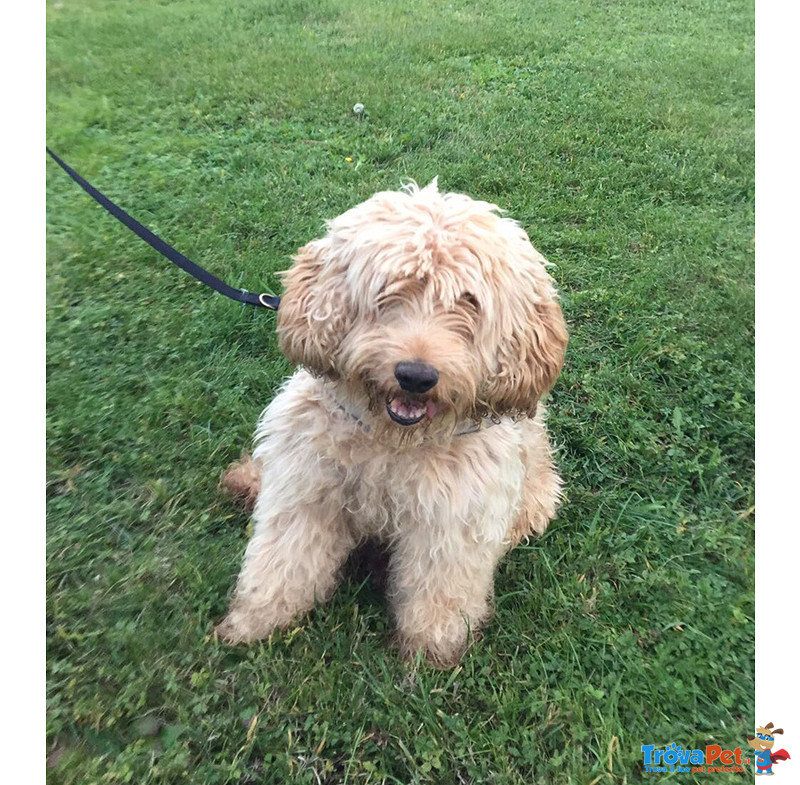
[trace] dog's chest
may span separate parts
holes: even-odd
[[[491,436],[485,434],[459,439],[448,446],[431,445],[405,451],[376,453],[361,461],[340,466],[344,507],[352,525],[358,534],[390,541],[419,528],[429,531],[466,528],[474,533],[502,539],[511,509],[517,506],[524,470],[514,438],[502,439],[499,446],[487,444],[501,436],[492,432]]]
[[[420,461],[420,455],[379,455],[358,464],[343,469],[344,474],[343,485],[345,508],[355,529],[361,534],[384,539],[393,539],[403,527],[407,527],[422,517],[421,500],[430,495],[422,478],[426,461]]]

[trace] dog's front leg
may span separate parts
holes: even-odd
[[[476,633],[492,616],[493,576],[496,565],[505,548],[502,544],[476,540],[462,527],[456,526],[449,530],[435,524],[429,527],[417,527],[399,540],[393,550],[390,571],[390,592],[397,624],[400,647],[405,656],[412,656],[419,651],[438,666],[456,665],[465,649],[470,633]]]
[[[419,651],[438,665],[453,665],[459,660],[468,642],[469,633],[477,633],[492,615],[493,584],[496,565],[510,545],[509,534],[521,508],[525,471],[515,430],[498,427],[482,437],[456,443],[448,457],[432,451],[419,455],[429,463],[420,462],[415,473],[415,484],[397,504],[398,514],[397,533],[390,562],[390,591],[402,651],[407,657]]]
[[[286,470],[286,459],[274,476],[270,477],[270,466],[266,465],[253,518],[254,532],[248,545],[232,603],[227,616],[217,627],[217,633],[227,642],[245,642],[267,637],[275,628],[288,625],[299,615],[311,609],[316,602],[327,600],[336,587],[340,568],[355,544],[344,517],[340,486],[333,473],[327,473],[319,463],[296,463],[296,474]]]

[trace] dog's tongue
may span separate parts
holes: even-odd
[[[446,408],[444,404],[434,402],[433,400],[429,399],[426,404],[426,411],[428,419],[433,419],[436,414],[444,408]]]
[[[424,415],[429,419],[433,419],[436,415],[445,408],[445,404],[437,403],[430,399],[424,402],[419,401],[402,396],[396,396],[391,401],[389,405],[394,413],[403,418],[411,420],[420,418]]]

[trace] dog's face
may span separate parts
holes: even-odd
[[[518,224],[497,214],[497,207],[456,194],[439,194],[435,182],[421,190],[412,185],[399,192],[381,192],[328,223],[328,235],[301,248],[285,276],[285,289],[278,314],[278,336],[286,357],[316,373],[343,381],[355,395],[367,396],[370,410],[393,429],[429,428],[487,414],[533,415],[538,400],[554,382],[562,365],[568,336],[553,284],[542,259]]]
[[[774,746],[776,734],[783,734],[783,728],[773,729],[771,723],[765,727],[756,727],[756,736],[750,735],[747,736],[747,745],[758,751],[771,750]]]
[[[758,751],[771,750],[774,744],[774,738],[760,734],[757,736],[747,736],[747,745]]]

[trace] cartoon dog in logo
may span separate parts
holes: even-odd
[[[790,759],[789,753],[784,749],[772,752],[776,734],[783,734],[783,728],[773,729],[773,723],[769,722],[765,727],[756,727],[756,735],[747,735],[747,744],[756,751],[756,775],[773,775],[772,767],[775,763]]]

